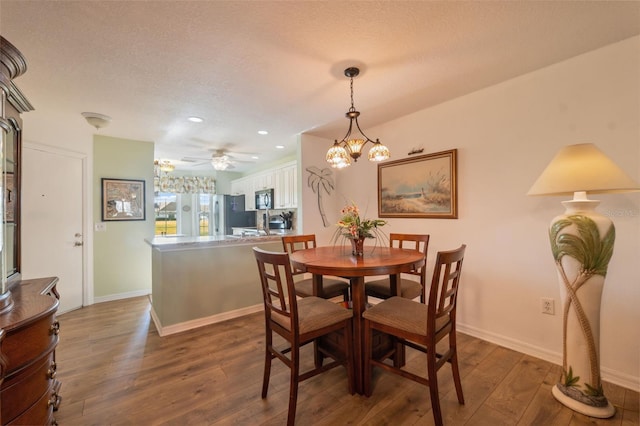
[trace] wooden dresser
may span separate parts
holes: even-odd
[[[3,367],[3,379],[0,388],[0,424],[41,425],[56,424],[52,413],[58,406],[61,399],[59,395],[60,384],[56,379],[55,349],[58,342],[59,324],[55,316],[58,306],[58,297],[55,287],[58,279],[53,277],[20,281],[11,288],[13,307],[8,313],[0,315],[0,329],[4,330],[4,337],[0,344]]]
[[[21,114],[34,109],[15,84],[13,80],[26,72],[27,67],[25,59],[17,48],[0,35],[0,146],[0,339],[0,425],[55,425],[54,412],[60,403],[60,384],[56,378],[55,349],[58,343],[59,322],[55,319],[60,297],[55,289],[59,278],[55,277],[21,280],[21,157],[22,125]]]

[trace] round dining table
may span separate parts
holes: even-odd
[[[356,393],[363,394],[364,373],[364,323],[362,315],[366,307],[365,284],[365,277],[370,276],[388,275],[390,277],[392,294],[400,294],[401,281],[399,278],[401,273],[416,270],[425,264],[425,257],[423,253],[413,250],[385,247],[365,247],[364,255],[360,256],[352,255],[350,246],[335,246],[318,247],[309,249],[298,250],[290,254],[291,263],[296,268],[312,274],[313,278],[313,295],[321,294],[322,276],[324,275],[348,278],[350,282],[353,314],[353,324],[355,384]]]

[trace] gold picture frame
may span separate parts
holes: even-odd
[[[145,204],[145,180],[102,178],[102,221],[133,221],[146,219]]]
[[[457,149],[444,151],[378,164],[378,216],[382,218],[431,218],[458,219],[457,196]]]

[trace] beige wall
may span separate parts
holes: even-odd
[[[370,137],[377,138],[391,148],[393,159],[404,158],[413,147],[423,147],[426,153],[458,148],[458,179],[459,219],[391,219],[385,232],[421,232],[431,234],[429,263],[433,262],[436,251],[467,244],[459,313],[460,329],[480,337],[557,363],[561,362],[562,321],[560,315],[551,316],[540,314],[540,297],[554,297],[558,312],[560,294],[547,234],[549,221],[564,210],[560,203],[565,197],[526,197],[526,193],[559,148],[573,143],[593,142],[614,159],[627,173],[640,183],[640,36],[630,39],[479,91],[365,131]],[[601,322],[601,364],[604,379],[639,389],[640,269],[637,264],[640,252],[640,193],[596,196],[602,201],[599,211],[612,217],[616,226],[617,240],[603,295]],[[372,217],[377,216],[377,165],[360,160],[356,165],[335,173],[337,187],[331,200],[325,200],[335,223],[343,199],[354,199]],[[313,192],[303,185],[304,230],[325,235],[332,233],[320,225]],[[332,142],[302,136],[303,161],[325,168],[324,154]],[[366,105],[362,107],[362,117],[366,120]]]
[[[101,223],[101,178],[141,179],[146,181],[145,189],[146,220],[142,221],[103,222],[106,226],[106,231],[94,233],[93,257],[94,269],[94,293],[96,301],[107,300],[142,294],[151,293],[151,247],[143,240],[153,238],[154,231],[153,188],[153,173],[154,143],[99,136],[94,136],[93,195],[93,223]]]

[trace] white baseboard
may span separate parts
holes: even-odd
[[[489,342],[532,356],[539,358],[557,365],[562,365],[562,354],[559,352],[549,351],[525,342],[482,330],[465,324],[457,323],[456,327],[458,331]],[[601,375],[603,380],[635,391],[640,391],[640,377],[635,377],[626,373],[605,367],[601,367]]]
[[[262,311],[264,307],[263,303],[251,306],[206,317],[167,326],[162,326],[162,325],[153,308],[153,304],[151,307],[151,316],[157,330],[161,337],[216,323]]]
[[[140,290],[129,292],[109,295],[107,296],[94,297],[93,303],[100,303],[118,300],[150,295],[151,293],[151,289],[146,290]]]

